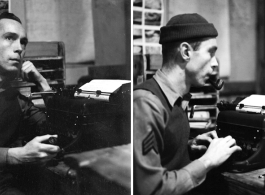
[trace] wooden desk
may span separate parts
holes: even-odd
[[[243,194],[252,195],[256,195],[265,194],[265,177],[263,178],[259,178],[260,175],[265,174],[265,168],[257,170],[255,170],[250,172],[242,173],[230,173],[226,172],[222,173],[222,175],[224,179],[224,184],[228,195],[245,195]]]
[[[111,194],[120,195],[130,195],[131,183],[131,144],[118,146],[89,151],[85,151],[81,153],[70,154],[65,156],[64,161],[60,161],[58,164],[51,166],[47,166],[43,174],[43,178],[42,182],[44,187],[43,190],[43,194],[74,195],[84,195],[88,194],[99,195]]]
[[[74,154],[67,155],[64,160],[66,165],[68,165],[72,170],[76,170],[77,176],[77,181],[79,185],[80,194],[106,195],[110,194],[121,195],[130,195],[131,187],[131,144],[126,144],[128,145],[124,145],[106,148]]]

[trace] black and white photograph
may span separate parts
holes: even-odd
[[[0,0],[0,195],[247,195],[265,195],[265,189],[265,0]]]

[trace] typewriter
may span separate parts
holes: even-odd
[[[102,101],[94,99],[84,98],[75,98],[74,93],[78,90],[75,88],[62,88],[55,90],[58,92],[51,94],[45,96],[46,113],[47,119],[37,130],[37,135],[54,134],[58,135],[57,140],[49,140],[50,144],[55,144],[60,146],[62,154],[66,154],[97,149],[130,143],[130,83],[126,83],[109,96],[109,101]]]
[[[223,167],[226,171],[235,172],[245,172],[261,168],[265,168],[265,126],[265,119],[263,102],[265,103],[265,96],[253,95],[245,98],[238,98],[231,103],[222,101],[219,103],[217,105],[220,111],[217,118],[217,133],[219,137],[224,137],[230,135],[235,139],[237,144],[242,148],[242,151],[234,153],[224,164]]]
[[[37,129],[37,135],[53,134],[58,134],[57,140],[50,139],[48,143],[60,146],[61,152],[53,159],[46,164],[43,175],[42,182],[45,187],[46,194],[77,194],[94,194],[95,191],[100,191],[105,190],[111,193],[118,194],[130,194],[130,143],[131,127],[130,123],[131,95],[131,83],[121,84],[119,88],[109,95],[108,101],[104,101],[92,98],[78,98],[74,95],[79,92],[79,88],[71,87],[57,88],[55,93],[47,94],[43,95],[45,103],[47,120]]]

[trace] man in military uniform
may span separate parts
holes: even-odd
[[[190,128],[186,111],[191,95],[189,92],[191,86],[199,87],[204,85],[211,75],[214,67],[218,65],[215,54],[217,49],[217,43],[216,38],[218,34],[213,24],[209,23],[206,19],[197,14],[183,14],[172,17],[167,24],[167,25],[161,28],[160,41],[162,45],[163,63],[161,69],[157,71],[154,77],[135,87],[133,97],[133,108],[134,116],[133,120],[134,136],[133,150],[134,164],[134,190],[135,194],[143,195],[156,194],[182,194],[188,192],[199,185],[205,180],[207,172],[223,163],[234,152],[241,150],[236,144],[234,139],[230,136],[223,138],[219,138],[214,130],[198,136],[194,140],[189,140]],[[197,150],[206,152],[198,160],[191,161],[188,154]],[[205,141],[209,143],[209,146],[204,145]]]
[[[42,143],[49,139],[53,135],[47,135],[36,137],[24,145],[23,146],[22,140],[23,136],[30,134],[30,131],[35,129],[37,125],[46,119],[45,114],[35,107],[29,99],[22,95],[15,89],[11,87],[11,82],[18,76],[20,71],[25,80],[35,83],[41,91],[46,91],[51,90],[49,85],[45,78],[39,73],[31,62],[27,61],[22,64],[22,60],[28,40],[24,29],[22,26],[20,19],[11,13],[4,12],[0,14],[0,194],[24,194],[26,190],[30,190],[37,186],[29,182],[34,180],[34,176],[37,172],[39,166],[44,164],[56,155],[61,150],[58,146]],[[28,178],[33,180],[27,180]]]

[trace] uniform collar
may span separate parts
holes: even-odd
[[[157,82],[163,92],[168,100],[171,106],[174,107],[175,104],[182,107],[185,110],[191,98],[191,94],[190,93],[186,94],[182,97],[179,93],[180,92],[176,91],[172,84],[168,81],[167,76],[159,69],[154,76],[154,78]]]

